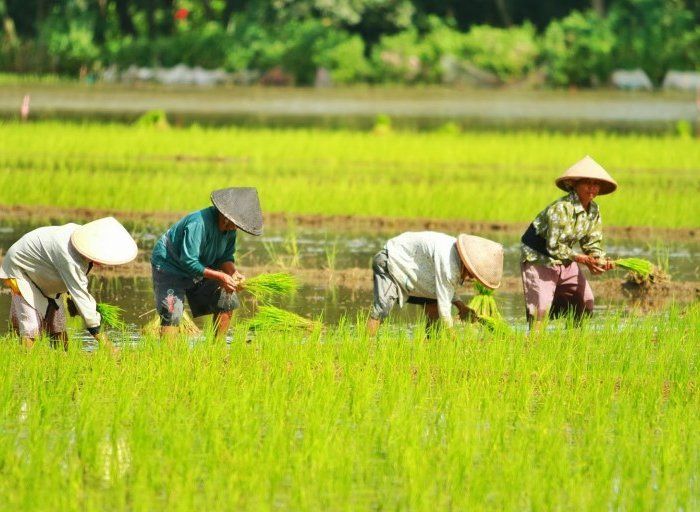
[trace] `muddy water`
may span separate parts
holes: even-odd
[[[328,268],[338,270],[352,268],[369,268],[372,255],[383,246],[387,237],[366,233],[343,233],[321,229],[291,230],[269,230],[265,237],[255,238],[241,233],[237,258],[240,268],[269,265],[296,265],[302,268]],[[304,285],[296,296],[282,300],[277,305],[306,316],[315,317],[322,315],[324,322],[332,324],[345,317],[352,321],[360,314],[365,314],[372,301],[371,286],[367,285],[350,288],[342,286]],[[700,241],[676,241],[672,242],[608,239],[607,246],[609,253],[616,257],[642,257],[656,262],[662,260],[675,281],[700,281]],[[106,278],[96,275],[91,280],[92,293],[100,300],[118,305],[126,310],[125,320],[133,325],[135,330],[153,317],[154,313],[147,313],[154,308],[150,277],[118,277]],[[520,292],[502,292],[496,294],[500,310],[510,323],[524,329],[524,305]],[[519,275],[519,245],[517,236],[492,234],[483,234],[502,243],[505,248],[504,275],[513,277]],[[0,248],[4,252],[20,236],[34,226],[0,227]],[[402,310],[393,312],[392,317],[395,323],[410,325],[415,323],[419,315],[419,307],[408,306]],[[139,258],[146,260],[159,233],[139,233],[135,235],[142,251]],[[599,301],[598,318],[616,314],[626,306],[625,301],[603,305],[603,301]],[[9,295],[4,293],[0,295],[0,333],[8,331],[6,320],[9,310]],[[252,303],[243,295],[243,307],[236,313],[241,319],[252,315]]]

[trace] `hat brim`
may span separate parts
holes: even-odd
[[[586,179],[595,181],[600,184],[600,190],[598,195],[606,195],[614,192],[617,188],[617,184],[600,178],[582,177],[561,177],[554,181],[556,186],[562,190],[569,192],[573,191],[577,181]]]
[[[490,289],[496,289],[501,286],[502,270],[502,247],[500,251],[500,271],[495,273],[497,277],[490,279],[486,276],[484,269],[480,268],[475,259],[472,255],[474,250],[475,252],[486,248],[477,246],[480,241],[489,242],[496,245],[501,245],[494,242],[478,237],[461,234],[458,238],[456,245],[459,256],[462,262],[472,276],[484,286]]]
[[[235,213],[235,208],[232,203],[235,198],[231,196],[239,191],[253,191],[256,189],[250,188],[231,188],[219,190],[212,192],[210,199],[215,208],[226,218],[235,224],[236,228],[254,236],[260,236],[263,234],[262,225],[262,218],[256,190],[254,196],[248,192],[250,197],[245,197],[243,201],[250,202],[247,206],[249,208],[248,215],[243,214],[244,217],[251,217],[246,220]]]

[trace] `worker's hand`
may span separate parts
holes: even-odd
[[[244,275],[237,270],[236,270],[232,276],[235,282],[236,282],[235,288],[236,292],[244,288],[244,284],[246,279]]]
[[[223,272],[220,272],[219,281],[222,287],[226,292],[230,293],[236,291],[238,282],[234,277]]]
[[[473,310],[465,306],[464,308],[459,308],[459,317],[462,322],[468,322],[473,323],[477,321],[478,317]]]
[[[615,264],[613,260],[607,259],[602,260],[603,264],[604,265],[602,265],[605,271],[611,270],[615,268]]]
[[[600,274],[606,270],[597,259],[589,255],[581,254],[575,255],[574,261],[580,264],[585,264],[593,274]]]

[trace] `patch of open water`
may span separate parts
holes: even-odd
[[[270,230],[262,237],[239,236],[237,260],[241,268],[279,263],[290,264],[294,259],[301,268],[369,268],[372,256],[382,247],[388,236],[368,233],[345,233],[321,229],[292,230]],[[343,316],[353,323],[358,315],[366,314],[372,302],[371,285],[359,289],[340,286],[303,285],[297,295],[280,300],[276,305],[308,317],[322,316],[324,322],[335,325]],[[670,242],[612,239],[607,241],[607,251],[616,257],[640,257],[655,261],[662,260],[675,280],[697,281],[699,276],[700,244],[696,241],[674,241]],[[91,289],[98,300],[118,305],[125,310],[124,319],[132,325],[132,335],[137,336],[139,327],[147,323],[155,313],[144,314],[154,309],[151,280],[145,277],[131,277],[103,278],[91,277]],[[502,291],[495,294],[499,309],[507,321],[517,329],[525,329],[524,304],[522,294]],[[503,244],[505,248],[504,276],[519,276],[519,240],[516,236],[490,233],[484,235]],[[22,235],[37,226],[0,226],[0,249],[4,251]],[[413,327],[419,319],[421,308],[409,305],[402,310],[395,309],[391,316],[392,323]],[[142,251],[139,258],[147,260],[159,233],[139,233],[137,239]],[[601,319],[618,313],[624,302],[605,304],[600,301],[596,307],[597,317]],[[10,297],[4,293],[0,295],[0,333],[6,332]],[[252,315],[252,307],[244,296],[243,307],[236,314],[240,320]],[[465,297],[472,294],[466,289]]]

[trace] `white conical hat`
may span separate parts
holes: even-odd
[[[495,289],[499,287],[501,283],[503,268],[503,260],[504,254],[502,245],[496,242],[487,239],[472,235],[460,234],[457,240],[457,247],[460,258],[471,274],[473,274],[479,282],[488,288]]]
[[[563,190],[570,191],[576,180],[584,178],[593,179],[597,180],[601,183],[599,195],[603,195],[611,193],[615,191],[617,187],[616,181],[609,175],[605,169],[592,158],[587,155],[568,169],[567,171],[555,180],[556,185]]]
[[[138,251],[136,243],[123,226],[114,217],[106,217],[88,223],[77,228],[71,236],[71,241],[76,250],[88,260],[107,265],[117,265],[127,263],[135,258]]]

